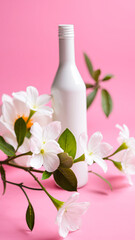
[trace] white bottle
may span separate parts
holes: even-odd
[[[52,99],[52,105],[54,110],[54,114],[53,119],[61,121],[62,125],[62,132],[67,128],[73,133],[76,139],[77,143],[77,151],[76,158],[83,154],[81,147],[78,140],[81,133],[83,132],[87,132],[86,113],[86,90],[85,85],[80,75],[75,63],[74,46],[74,25],[59,25],[59,66],[51,89]],[[72,168],[77,178],[78,182],[78,187],[82,187],[87,183],[88,179],[88,168],[86,163],[82,161],[74,164]]]

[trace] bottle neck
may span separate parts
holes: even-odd
[[[59,39],[59,61],[60,65],[64,63],[75,63],[75,58],[74,43],[74,38],[68,38],[66,39]]]

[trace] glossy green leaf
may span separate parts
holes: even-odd
[[[94,85],[93,84],[85,83],[86,89],[93,88],[94,88]]]
[[[85,62],[87,66],[89,72],[92,78],[93,78],[93,68],[92,63],[90,59],[86,53],[84,53]]]
[[[82,154],[81,156],[74,160],[74,163],[78,162],[86,160],[85,159],[85,154]]]
[[[22,145],[25,137],[26,135],[26,129],[27,131],[26,123],[23,118],[18,118],[15,123],[14,128],[18,144],[18,147]]]
[[[101,80],[103,81],[107,81],[114,77],[113,75],[109,74],[108,75],[104,75],[106,76]]]
[[[74,173],[71,169],[67,168],[60,168],[62,167],[59,168],[55,171],[53,175],[54,177],[54,179],[59,186],[65,190],[70,191],[77,191],[77,179]]]
[[[58,155],[58,156],[60,160],[60,167],[65,168],[71,168],[73,164],[73,158],[66,153],[64,152],[59,154]]]
[[[5,193],[6,189],[6,176],[5,171],[2,165],[0,167],[1,178],[3,182],[3,195]]]
[[[119,162],[112,160],[112,161],[116,168],[120,170],[121,171],[122,171],[122,167],[121,162]]]
[[[96,96],[98,90],[96,87],[87,97],[87,109],[90,107],[94,100]]]
[[[74,136],[70,130],[68,129],[66,129],[61,135],[58,141],[58,142],[60,146],[64,151],[65,152],[74,159],[74,158],[76,154],[76,141]]]
[[[99,69],[97,69],[97,70],[93,72],[93,79],[97,82],[98,82],[100,74],[101,74],[101,70]]]
[[[103,88],[101,93],[102,99],[102,108],[104,112],[107,117],[109,116],[112,110],[113,105],[111,97],[108,91],[104,89]]]
[[[48,179],[52,174],[51,172],[44,171],[42,175],[42,180]]]
[[[32,231],[34,226],[35,218],[34,210],[31,203],[29,201],[29,203],[26,213],[26,221],[28,226],[31,231]]]
[[[7,156],[11,156],[10,157],[15,155],[15,151],[14,147],[6,142],[2,136],[0,136],[0,150],[2,150]]]

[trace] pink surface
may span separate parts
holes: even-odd
[[[135,53],[135,5],[134,0],[125,1],[119,0],[101,0],[86,1],[76,0],[61,1],[45,0],[0,0],[0,80],[1,84],[0,91],[0,98],[3,93],[11,94],[14,91],[25,90],[26,86],[31,85],[36,86],[40,93],[50,93],[50,89],[58,64],[58,52],[57,25],[61,23],[71,23],[75,25],[75,33],[76,63],[84,80],[88,82],[90,78],[85,65],[83,57],[83,51],[87,52],[93,61],[95,68],[101,67],[103,75],[110,73],[114,74],[115,78],[109,82],[104,84],[110,92],[114,101],[114,109],[109,119],[106,119],[100,107],[100,94],[91,108],[88,112],[88,129],[90,134],[98,130],[102,132],[106,141],[116,146],[116,139],[118,132],[114,127],[116,123],[124,123],[128,125],[133,137],[135,134],[135,129],[134,125],[135,119],[134,111],[135,93],[134,73]],[[68,239],[118,239],[135,239],[134,217],[135,205],[135,187],[128,187],[126,179],[116,170],[111,165],[106,176],[113,186],[112,193],[105,184],[94,175],[89,175],[89,184],[84,188],[79,190],[81,200],[91,202],[88,212],[83,218],[82,229],[69,235]],[[28,232],[25,222],[24,210],[27,208],[27,203],[20,190],[13,186],[8,186],[5,196],[1,197],[0,204],[0,237],[2,240],[15,239],[55,240],[60,239],[57,232],[57,227],[54,223],[56,212],[53,206],[42,192],[38,193],[28,191],[36,212],[36,222],[35,227],[32,233]],[[56,188],[51,178],[47,181],[46,186],[49,191],[61,200],[66,200],[70,193],[61,190]],[[19,171],[12,170],[8,170],[8,180],[22,181],[22,176],[27,182],[27,176]],[[29,177],[28,184],[33,185]]]

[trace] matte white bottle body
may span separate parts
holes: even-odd
[[[77,142],[77,151],[76,158],[83,154],[81,147],[79,143],[79,137],[82,132],[87,132],[86,115],[86,90],[85,85],[75,64],[74,55],[74,39],[59,39],[60,57],[60,62],[59,67],[57,72],[51,89],[52,97],[52,104],[54,111],[54,115],[52,119],[61,121],[62,127],[63,132],[67,127],[74,134]],[[82,187],[87,183],[88,179],[88,173],[87,164],[84,162],[78,162],[73,165],[72,169],[77,177],[78,183],[78,187]]]

